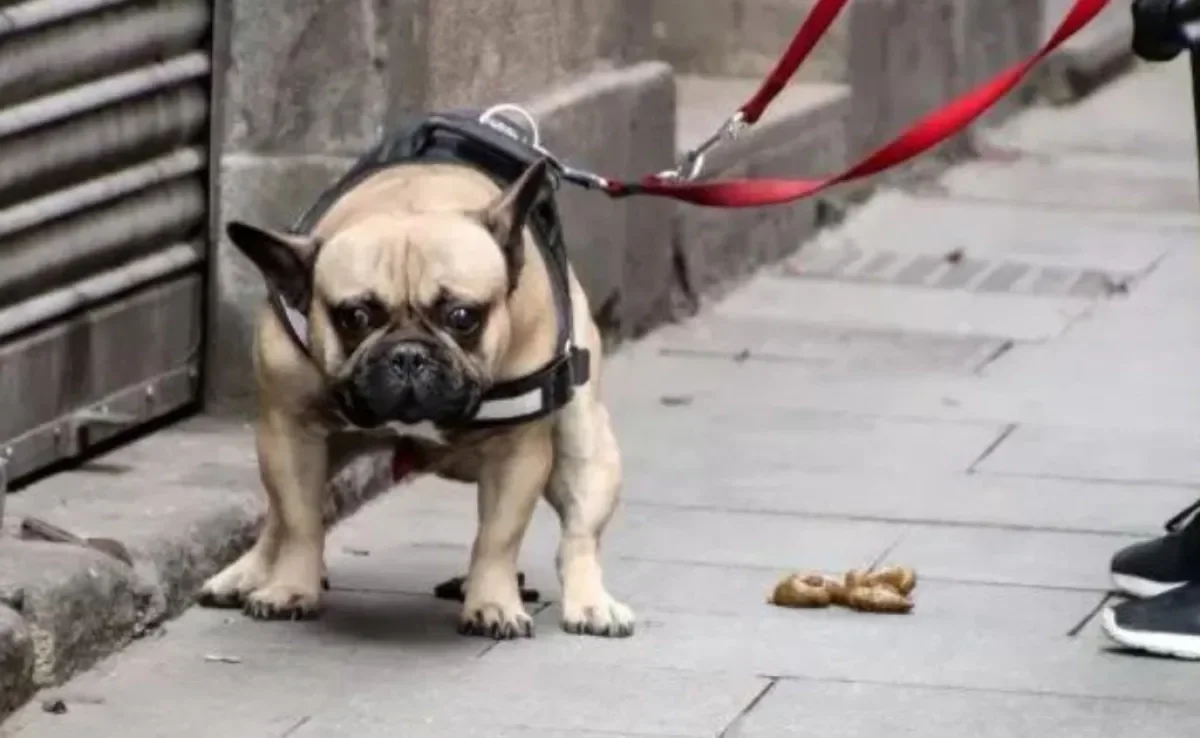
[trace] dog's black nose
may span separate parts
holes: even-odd
[[[389,359],[394,371],[403,376],[410,376],[415,375],[428,366],[431,361],[429,350],[425,347],[418,344],[406,342],[399,344],[392,349]]]

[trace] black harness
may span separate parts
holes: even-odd
[[[470,166],[486,175],[503,188],[513,184],[526,169],[544,155],[536,143],[536,133],[520,128],[507,120],[483,122],[478,114],[466,112],[451,112],[407,119],[389,136],[357,160],[353,167],[326,190],[290,230],[296,234],[308,234],[336,201],[369,176],[397,166],[443,162]],[[482,429],[518,424],[542,418],[560,409],[570,401],[576,388],[589,381],[589,350],[575,346],[568,258],[554,192],[558,186],[557,174],[552,174],[530,213],[528,222],[548,271],[557,315],[557,350],[554,358],[533,373],[496,384],[484,395],[472,418],[454,430]],[[268,287],[270,302],[294,343],[309,357],[307,306],[290,305],[275,289]]]

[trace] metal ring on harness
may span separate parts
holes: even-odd
[[[534,117],[526,110],[518,105],[510,103],[501,103],[493,106],[484,111],[478,118],[480,122],[518,140],[522,139],[518,132],[497,122],[504,120],[499,114],[505,112],[515,113],[526,121],[533,141],[525,142],[533,150],[546,157],[557,175],[587,189],[605,190],[610,186],[607,179],[589,171],[569,166],[542,145],[540,139],[540,131]],[[555,187],[558,181],[556,176]]]
[[[479,121],[515,138],[522,138],[514,132],[496,123],[497,115],[502,112],[512,112],[523,118],[527,122],[532,139],[529,145],[536,150],[541,151],[540,132],[536,121],[530,113],[520,106],[509,103],[501,103],[493,106],[484,111],[479,117]]]

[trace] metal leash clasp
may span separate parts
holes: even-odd
[[[675,181],[692,181],[699,177],[702,172],[708,153],[722,144],[736,140],[749,126],[742,111],[738,111],[724,122],[719,129],[699,145],[685,153],[682,160],[676,168],[662,172],[657,175],[659,179]]]
[[[587,189],[606,190],[609,186],[609,180],[590,171],[575,168],[566,164],[542,145],[540,138],[540,131],[536,121],[528,111],[518,105],[506,103],[493,106],[484,111],[479,118],[480,122],[516,139],[521,140],[547,159],[559,176]],[[509,126],[503,124],[504,119],[498,115],[505,112],[513,113],[522,118],[528,126],[528,132],[532,137],[532,141],[524,141],[523,137]]]

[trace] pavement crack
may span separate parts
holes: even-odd
[[[294,723],[286,730],[280,734],[279,738],[287,738],[295,734],[300,729],[311,721],[311,716],[304,716]]]
[[[984,357],[977,366],[974,367],[973,373],[977,375],[1006,355],[1016,346],[1014,340],[1005,340],[995,349]]]
[[[717,738],[735,738],[742,733],[741,729],[745,719],[775,687],[779,681],[779,677],[768,677],[768,682],[735,717],[731,720],[729,724],[717,734]]]
[[[1006,440],[1014,433],[1018,426],[1016,423],[1010,423],[1005,426],[1003,430],[983,451],[967,468],[966,473],[971,474],[977,473],[977,467],[985,460]]]

